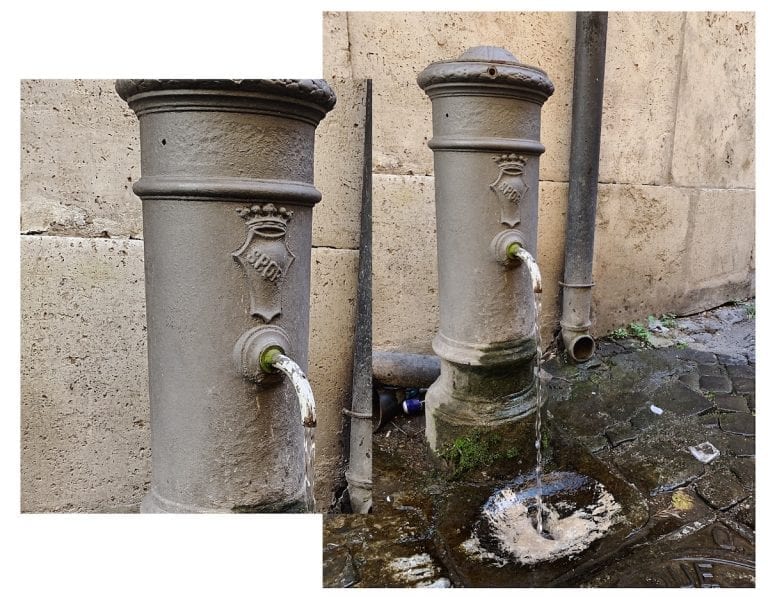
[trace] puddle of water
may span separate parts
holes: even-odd
[[[465,553],[473,559],[500,567],[512,562],[528,566],[576,555],[589,547],[593,542],[607,534],[622,508],[602,484],[589,477],[571,472],[553,472],[541,477],[541,494],[530,475],[496,491],[484,504],[479,519],[474,525],[471,536],[461,546]],[[539,524],[537,502],[540,495],[547,496],[547,503],[541,511],[542,520]],[[542,523],[542,533],[538,532],[537,525]]]

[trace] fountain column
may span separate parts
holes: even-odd
[[[438,259],[440,327],[432,347],[441,360],[441,376],[428,390],[426,401],[428,443],[435,453],[445,455],[474,442],[482,455],[486,471],[498,465],[508,471],[510,464],[531,470],[535,458],[533,425],[536,406],[533,369],[536,352],[534,301],[529,271],[507,250],[515,244],[536,255],[539,157],[545,150],[539,139],[541,106],[555,89],[544,71],[520,63],[512,53],[497,47],[475,47],[456,59],[433,63],[418,76],[418,83],[432,101],[433,138],[428,143],[434,153]]]
[[[141,512],[273,512],[305,509],[304,432],[300,405],[290,381],[261,358],[270,348],[286,354],[306,371],[308,350],[312,209],[321,196],[313,184],[314,135],[318,123],[335,104],[335,94],[323,80],[118,80],[116,90],[139,118],[142,178],[132,188],[143,204],[152,450],[152,483]]]

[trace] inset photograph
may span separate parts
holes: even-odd
[[[363,211],[365,186],[370,187],[370,150],[365,150],[371,84],[339,77],[333,81],[289,79],[29,80],[21,81],[21,512],[67,512],[222,513],[362,511],[370,507],[370,441],[371,375],[362,388],[354,371],[370,369],[370,210]]]

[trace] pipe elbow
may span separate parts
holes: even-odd
[[[586,330],[575,330],[561,329],[561,337],[568,355],[571,359],[577,362],[584,362],[590,359],[594,355],[596,346],[593,338]]]

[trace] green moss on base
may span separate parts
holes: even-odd
[[[501,459],[515,459],[519,454],[518,448],[512,447],[505,451],[500,451],[501,437],[497,434],[490,434],[484,435],[476,430],[465,436],[457,438],[452,444],[441,452],[441,455],[453,469],[450,479],[456,479],[473,470],[483,467],[488,467]]]

